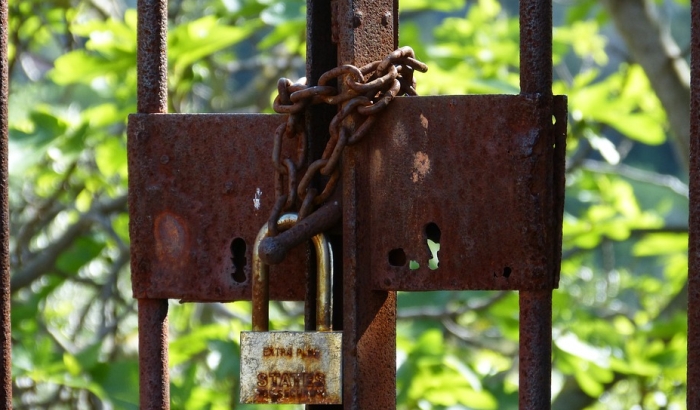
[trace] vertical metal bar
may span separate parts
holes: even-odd
[[[519,326],[520,330],[519,371],[519,408],[530,410],[551,409],[551,359],[552,295],[551,289],[540,291],[520,291],[520,321]]]
[[[521,93],[530,93],[551,94],[552,82],[552,5],[551,0],[520,0],[520,81]]]
[[[139,0],[137,6],[138,19],[137,26],[138,49],[137,54],[137,64],[138,74],[137,85],[138,93],[137,108],[139,113],[167,113],[167,0]]]
[[[157,409],[168,410],[170,401],[168,365],[168,342],[167,338],[168,324],[167,320],[168,306],[167,300],[153,299],[138,299],[139,352],[139,387],[140,409]]]
[[[371,202],[366,164],[369,152],[367,143],[347,148],[343,158],[343,310],[343,365],[344,389],[343,402],[345,409],[394,409],[396,405],[396,292],[372,291],[370,281],[371,271],[367,206]],[[382,59],[396,48],[396,10],[394,0],[337,0],[338,63],[361,66],[375,60]]]
[[[552,348],[551,335],[552,295],[550,290],[541,291],[521,291],[520,296],[519,409],[538,410],[551,408],[551,356]],[[521,94],[536,93],[551,96],[552,78],[552,0],[520,0],[520,76]]]
[[[691,37],[691,91],[690,114],[690,156],[689,179],[690,196],[689,213],[689,239],[688,262],[689,266],[688,313],[687,380],[687,409],[700,409],[700,1],[694,0],[692,4]]]
[[[322,74],[336,66],[337,56],[336,47],[332,40],[332,12],[331,1],[325,0],[307,0],[307,45],[306,76],[308,84],[316,86]],[[326,144],[329,138],[329,126],[337,110],[335,106],[324,104],[316,104],[308,107],[305,115],[308,149],[309,155],[307,160],[311,161],[321,157]],[[316,276],[316,265],[313,258],[308,258],[307,271],[307,283],[305,309],[305,331],[315,330],[316,319],[315,308],[317,290],[316,281],[312,278]],[[336,263],[334,269],[334,283],[338,283],[342,275],[342,271]],[[307,409],[323,408],[328,409],[328,405],[320,406],[308,405]],[[342,323],[333,323],[334,330],[342,330]],[[338,298],[334,296],[334,306],[340,306]],[[343,310],[336,307],[335,312]],[[339,408],[342,406],[333,406],[332,408]],[[336,285],[334,289],[341,287]]]
[[[0,141],[0,164],[2,168],[0,172],[0,200],[2,204],[0,211],[0,237],[2,249],[0,251],[0,317],[2,321],[0,332],[0,365],[2,369],[0,385],[0,407],[7,409],[12,407],[11,353],[11,329],[10,272],[9,244],[10,230],[9,206],[8,197],[9,190],[8,181],[8,109],[9,87],[8,48],[8,5],[7,0],[0,0]]]
[[[137,4],[138,19],[137,26],[138,49],[137,53],[138,85],[137,109],[139,113],[167,113],[167,0],[139,0]],[[168,362],[168,323],[167,318],[168,300],[138,299],[139,350],[139,392],[141,409],[169,409],[170,405]]]

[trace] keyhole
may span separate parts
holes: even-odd
[[[429,222],[425,227],[425,232],[428,251],[428,255],[429,259],[428,264],[429,269],[434,270],[438,269],[439,262],[438,253],[440,249],[440,245],[441,231],[437,224],[433,222]]]
[[[230,248],[232,257],[231,260],[233,264],[233,269],[232,277],[234,281],[241,283],[246,280],[245,269],[247,262],[246,253],[247,247],[245,241],[241,238],[235,238],[231,243]]]

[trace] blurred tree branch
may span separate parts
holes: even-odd
[[[630,52],[633,59],[642,66],[656,94],[664,107],[668,117],[677,158],[687,173],[689,167],[690,115],[689,111],[690,101],[690,72],[681,50],[670,35],[668,29],[662,26],[655,12],[655,5],[649,0],[604,0],[603,2]]]

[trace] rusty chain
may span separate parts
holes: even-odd
[[[320,77],[316,86],[307,86],[304,79],[297,83],[282,77],[278,83],[278,94],[273,103],[273,109],[278,113],[289,114],[286,123],[280,125],[275,132],[272,158],[275,170],[275,190],[276,200],[269,219],[270,235],[274,237],[278,233],[277,222],[282,212],[298,209],[300,220],[308,216],[314,207],[326,201],[333,193],[340,178],[339,162],[344,148],[357,143],[365,136],[376,120],[376,115],[389,105],[392,99],[398,95],[417,95],[415,89],[414,71],[427,72],[427,66],[416,59],[412,47],[400,47],[382,60],[376,61],[359,68],[352,65],[344,65],[331,69]],[[329,129],[330,138],[320,159],[311,162],[300,180],[298,178],[307,161],[307,139],[304,116],[308,106],[322,103],[342,106],[331,122]],[[296,158],[281,158],[283,140],[298,137]],[[321,193],[310,185],[318,173],[328,179]],[[340,80],[344,76],[344,86],[339,94],[337,88],[327,85],[334,79]],[[353,127],[356,112],[365,118],[357,128]]]

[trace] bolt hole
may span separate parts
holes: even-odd
[[[231,243],[230,248],[232,257],[231,260],[233,264],[233,270],[232,277],[234,281],[241,283],[246,280],[245,269],[247,262],[246,253],[247,247],[245,241],[241,238],[235,238]]]
[[[398,248],[390,250],[388,256],[389,264],[392,266],[405,266],[407,261],[405,251],[401,248]]]
[[[415,260],[411,260],[409,264],[409,269],[412,270],[416,270],[420,268],[420,264],[416,261]]]
[[[503,271],[503,275],[506,279],[509,278],[510,274],[512,273],[512,269],[511,268],[506,266]]]

